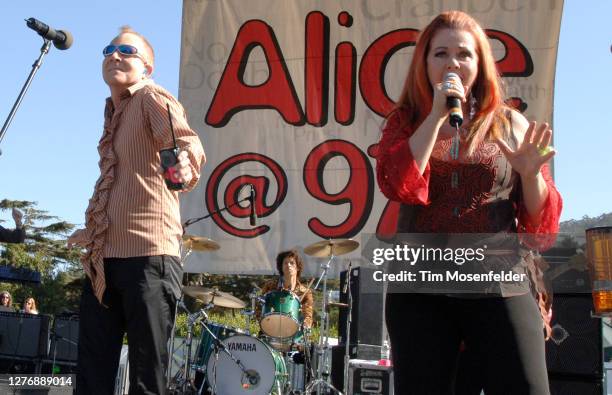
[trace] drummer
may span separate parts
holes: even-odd
[[[277,269],[279,274],[279,278],[270,280],[263,285],[262,290],[263,296],[270,291],[282,289],[293,292],[299,299],[301,303],[301,312],[303,319],[303,325],[304,329],[311,329],[313,320],[313,297],[312,290],[307,287],[300,282],[300,277],[304,266],[303,261],[296,250],[283,251],[277,255],[276,262]]]

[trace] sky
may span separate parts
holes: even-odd
[[[34,17],[58,29],[66,28],[74,35],[73,47],[63,52],[52,48],[35,78],[0,147],[0,199],[37,201],[39,207],[64,220],[77,224],[84,223],[84,212],[99,173],[96,147],[102,131],[104,99],[110,94],[101,77],[102,48],[116,35],[120,26],[128,24],[148,38],[156,50],[155,80],[178,97],[182,2],[178,0],[127,0],[42,2],[32,0],[2,1],[0,8],[0,25],[5,49],[0,66],[0,120],[3,124],[35,60],[39,56],[42,39],[26,26],[24,19]],[[566,0],[563,11],[555,81],[554,110],[555,180],[564,200],[562,220],[579,219],[586,215],[593,217],[612,211],[612,121],[610,107],[610,77],[612,70],[612,28],[608,19],[612,12],[612,0]],[[0,213],[0,219],[10,219],[10,212]]]

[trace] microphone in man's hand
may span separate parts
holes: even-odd
[[[463,117],[461,105],[461,99],[457,97],[447,97],[447,106],[449,110],[449,123],[453,128],[457,128],[461,126],[463,122]],[[451,84],[458,80],[460,84],[462,79],[455,73],[451,72],[446,75],[444,83],[447,84]]]
[[[54,45],[57,49],[62,50],[68,49],[73,43],[73,38],[71,33],[65,30],[56,30],[52,28],[44,23],[34,18],[30,18],[26,20],[26,22],[28,27],[35,31],[44,38],[53,42]]]
[[[250,188],[250,193],[249,197],[250,207],[250,225],[252,226],[256,226],[257,219],[257,215],[255,207],[255,187],[251,183]]]

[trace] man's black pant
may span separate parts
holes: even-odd
[[[129,349],[129,366],[130,394],[163,394],[166,390],[166,380],[165,373],[168,361],[168,340],[171,334],[175,311],[176,300],[180,295],[180,287],[182,279],[182,270],[179,258],[170,256],[150,256],[152,257],[108,258],[104,260],[106,287],[103,302],[107,307],[100,305],[93,293],[91,282],[86,279],[80,305],[80,319],[78,365],[76,393],[86,395],[113,394],[123,338],[126,331]]]
[[[529,294],[505,298],[495,297],[472,299],[426,294],[387,294],[386,319],[391,341],[394,369],[395,393],[403,395],[446,395],[455,393],[455,380],[460,344],[462,339],[476,364],[478,383],[471,384],[481,385],[487,395],[549,395],[545,356],[542,320],[534,297]],[[458,393],[465,393],[463,387]]]

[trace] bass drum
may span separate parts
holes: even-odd
[[[281,353],[273,349],[259,339],[245,335],[236,335],[222,341],[230,353],[245,366],[246,374],[241,369],[224,351],[219,351],[218,360],[214,353],[210,355],[207,364],[207,379],[213,393],[220,395],[237,395],[241,394],[256,395],[281,394],[284,389],[287,379],[287,374],[285,362]]]
[[[214,339],[207,330],[203,329],[199,346],[197,349],[195,357],[196,368],[200,369],[204,368],[211,353],[213,353],[214,345]],[[213,334],[221,340],[228,338],[237,334],[241,334],[245,333],[241,329],[226,326],[214,323],[208,323],[207,326]]]

